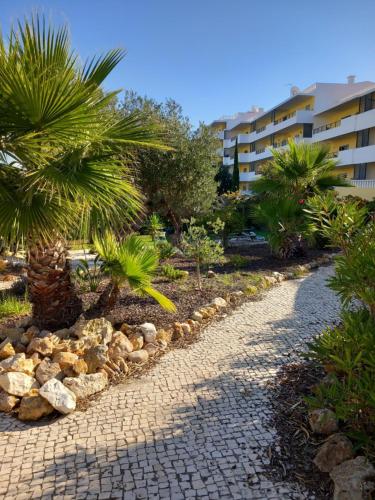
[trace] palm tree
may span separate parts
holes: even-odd
[[[28,251],[28,279],[30,299],[33,305],[34,322],[40,327],[52,329],[73,323],[81,311],[82,306],[71,282],[65,240],[69,235],[78,231],[87,235],[92,228],[117,227],[134,219],[141,206],[141,196],[133,185],[128,166],[129,154],[124,158],[124,153],[138,147],[160,147],[157,131],[150,125],[145,126],[137,113],[119,119],[108,107],[118,92],[103,92],[101,83],[124,57],[124,52],[117,48],[80,66],[77,55],[71,50],[66,27],[55,30],[47,26],[44,20],[35,17],[12,29],[7,42],[0,34],[0,235],[10,242],[25,240]]]
[[[176,310],[174,304],[165,296],[152,287],[151,279],[155,274],[157,270],[159,261],[157,251],[154,247],[151,238],[147,243],[147,239],[134,234],[127,237],[122,241],[119,242],[112,233],[107,231],[103,236],[94,236],[94,244],[99,256],[103,263],[102,268],[105,273],[109,275],[111,279],[108,285],[101,295],[97,305],[100,310],[104,310],[107,314],[112,309],[116,302],[120,291],[120,287],[126,284],[133,290],[142,295],[148,295],[155,299],[163,308],[171,312]]]
[[[312,226],[307,219],[305,212],[303,208],[307,199],[315,194],[333,187],[348,185],[345,181],[333,173],[337,162],[331,158],[328,150],[320,145],[301,143],[297,144],[290,139],[287,150],[273,150],[273,159],[264,170],[260,179],[252,183],[252,191],[261,195],[261,201],[253,212],[255,219],[266,226],[268,230],[268,239],[273,253],[280,258],[289,258],[304,253],[303,242],[312,232]]]
[[[257,193],[270,194],[283,197],[286,193],[298,199],[303,199],[317,192],[331,188],[335,186],[347,186],[347,183],[340,177],[334,173],[337,163],[330,155],[329,150],[321,145],[316,144],[296,143],[292,140],[289,140],[287,149],[283,150],[272,150],[273,158],[264,171],[262,177],[258,180],[253,182],[251,189]]]

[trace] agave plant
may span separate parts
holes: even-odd
[[[158,253],[151,242],[147,242],[145,238],[134,234],[127,237],[123,241],[118,241],[112,233],[107,231],[103,236],[94,236],[94,242],[95,248],[103,263],[102,268],[104,272],[110,276],[110,282],[99,298],[98,307],[108,313],[114,306],[117,300],[119,294],[120,288],[126,284],[134,291],[142,295],[147,295],[153,298],[166,310],[172,312],[176,310],[175,306],[172,301],[154,288],[151,281],[157,270],[159,262],[158,257]]]
[[[131,182],[126,153],[138,147],[161,147],[158,134],[153,126],[144,124],[139,114],[133,113],[122,119],[107,110],[117,92],[104,92],[101,83],[124,57],[124,52],[118,48],[81,66],[78,56],[71,50],[66,27],[55,29],[47,26],[45,21],[35,17],[12,29],[7,41],[0,34],[0,234],[8,243],[25,239],[28,249],[28,274],[29,296],[33,306],[34,321],[38,326],[50,329],[72,324],[81,312],[82,305],[71,282],[65,239],[72,233],[87,233],[91,228],[118,227],[133,219],[141,207],[140,194]]]

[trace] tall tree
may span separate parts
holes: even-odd
[[[232,180],[232,191],[235,192],[239,190],[239,166],[238,151],[238,147],[237,138],[236,140],[234,154],[234,162]]]
[[[103,92],[101,83],[124,57],[124,52],[117,48],[80,66],[78,57],[71,49],[66,26],[55,30],[36,16],[12,29],[8,41],[0,36],[0,234],[9,241],[23,240],[27,242],[29,295],[33,305],[34,321],[38,326],[51,329],[71,324],[81,312],[82,306],[70,279],[65,239],[73,231],[87,232],[92,228],[117,227],[135,216],[141,207],[140,195],[132,183],[129,175],[126,152],[137,147],[160,147],[154,124],[146,127],[139,113],[132,113],[120,118],[108,112],[108,106],[114,99],[116,92]]]
[[[171,151],[140,150],[136,153],[138,180],[139,184],[146,195],[151,208],[169,219],[178,238],[181,232],[182,220],[194,216],[199,216],[207,212],[216,198],[217,190],[217,183],[215,179],[218,168],[218,161],[217,150],[220,144],[209,128],[202,124],[195,131],[187,118],[183,116],[181,107],[174,100],[168,100],[164,103],[159,103],[146,97],[141,97],[133,92],[127,92],[120,110],[126,115],[136,110],[162,127],[168,144],[172,147]]]

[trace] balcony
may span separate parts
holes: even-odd
[[[332,153],[333,157],[337,158],[339,166],[355,164],[375,162],[375,145],[371,145],[365,147],[349,149]]]
[[[223,165],[226,166],[230,166],[234,164],[234,158],[228,157],[223,157]]]
[[[366,179],[364,180],[350,180],[350,184],[356,187],[361,188],[375,189],[375,179]]]
[[[248,133],[249,134],[239,134],[237,138],[238,140],[238,144],[250,144],[251,140],[252,134]]]
[[[246,134],[247,136],[247,142],[252,142],[256,141],[290,127],[297,124],[313,123],[313,110],[305,110],[303,109],[286,115],[282,118],[265,126],[250,134]]]
[[[260,178],[261,176],[260,174],[256,174],[256,172],[240,172],[239,176],[239,180],[242,182],[251,182],[256,180]]]
[[[224,142],[224,148],[226,148],[226,149],[234,147],[236,143],[236,138],[231,138],[233,139],[225,139]]]
[[[251,153],[238,153],[238,162],[241,163],[249,163],[251,161],[252,155]]]
[[[350,116],[337,121],[329,123],[313,129],[313,142],[324,141],[335,137],[365,129],[370,128],[375,126],[375,109],[373,109],[368,111]]]

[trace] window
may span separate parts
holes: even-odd
[[[339,146],[339,151],[341,151],[348,150],[349,148],[349,144],[347,144]]]

